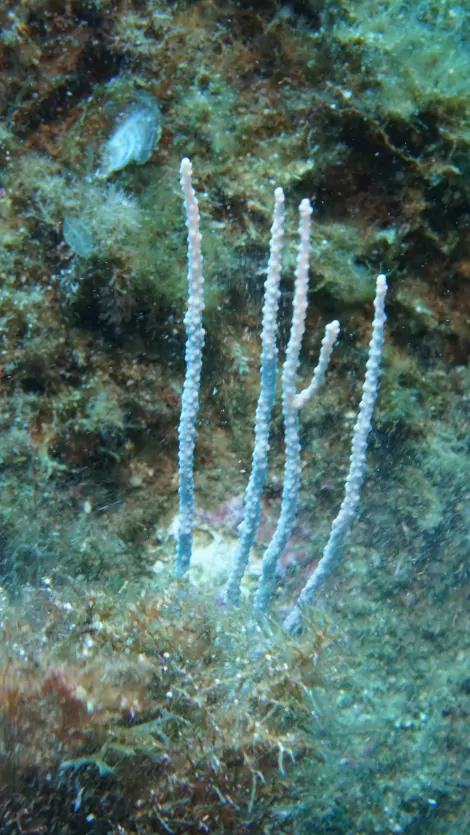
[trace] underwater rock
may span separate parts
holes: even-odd
[[[145,95],[126,107],[123,111],[113,132],[105,145],[101,165],[95,175],[102,179],[106,179],[113,173],[122,169],[132,162],[141,165],[148,161],[161,135],[161,114],[158,105],[153,97]]]
[[[77,217],[68,216],[64,218],[62,230],[64,240],[74,253],[84,258],[89,256],[94,247],[93,239],[89,230],[85,223]]]

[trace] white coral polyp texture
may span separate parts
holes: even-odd
[[[357,510],[362,482],[364,477],[367,446],[373,411],[377,395],[385,323],[386,319],[385,308],[385,298],[387,289],[386,276],[379,275],[376,283],[375,312],[371,339],[369,345],[369,353],[359,412],[354,430],[350,460],[350,467],[345,486],[345,495],[338,514],[333,522],[329,539],[319,563],[304,587],[293,610],[284,623],[286,628],[291,633],[298,632],[302,628],[303,610],[313,604],[318,589],[337,566],[348,533]]]
[[[280,514],[276,529],[263,557],[259,583],[254,601],[255,617],[264,617],[274,590],[277,564],[291,534],[297,511],[301,471],[301,448],[299,432],[299,411],[323,383],[333,348],[339,332],[339,322],[335,320],[326,326],[318,362],[310,385],[298,394],[296,390],[300,351],[304,333],[308,300],[310,233],[312,208],[308,198],[300,203],[299,244],[295,275],[293,307],[290,334],[282,375],[282,396],[285,448],[284,480]],[[204,334],[202,315],[204,307],[200,224],[198,204],[191,180],[192,168],[189,159],[183,159],[181,165],[181,186],[183,191],[188,232],[188,304],[185,321],[187,335],[186,350],[186,374],[183,389],[179,436],[179,509],[175,577],[180,577],[189,569],[193,544],[194,505],[193,462]],[[252,469],[244,499],[244,515],[225,593],[225,601],[232,605],[240,603],[240,586],[259,522],[261,497],[266,475],[269,446],[269,426],[275,391],[277,352],[276,339],[284,216],[284,196],[281,189],[276,189],[274,214],[263,310],[260,394],[256,411]],[[344,543],[356,513],[365,469],[367,444],[377,392],[385,319],[386,277],[380,274],[376,283],[375,310],[366,373],[358,416],[353,435],[349,473],[346,481],[344,498],[319,564],[304,587],[293,610],[285,622],[286,629],[291,632],[301,631],[305,606],[313,604],[317,589],[338,564]]]
[[[199,211],[197,199],[192,184],[192,167],[189,159],[184,158],[181,163],[180,174],[185,206],[188,235],[188,305],[184,321],[187,335],[185,355],[186,363],[186,374],[183,388],[181,413],[178,433],[179,439],[179,513],[175,575],[180,578],[187,570],[191,560],[194,514],[193,462],[195,441],[195,426],[199,403],[199,393],[203,346],[205,333],[201,323],[204,304],[203,260],[201,249],[201,236],[199,230]]]
[[[264,613],[270,601],[274,587],[277,562],[288,541],[296,518],[301,469],[301,450],[298,426],[298,411],[294,404],[296,393],[296,383],[300,352],[305,326],[309,277],[309,254],[312,206],[307,198],[300,203],[299,241],[294,290],[293,310],[290,334],[282,375],[282,396],[284,425],[285,455],[284,478],[280,517],[273,536],[264,555],[259,583],[254,603],[255,611],[258,617]]]
[[[274,193],[274,215],[271,232],[270,255],[265,283],[261,341],[262,345],[260,379],[260,393],[256,410],[252,467],[244,501],[244,517],[225,592],[225,603],[236,605],[240,600],[240,586],[249,558],[259,521],[261,509],[261,497],[265,482],[268,462],[270,418],[274,401],[277,370],[277,346],[276,339],[278,310],[280,293],[279,289],[284,221],[284,194],[281,188],[277,188]]]
[[[324,381],[326,373],[334,346],[338,336],[340,328],[340,321],[334,320],[326,326],[324,336],[321,345],[319,360],[314,372],[311,382],[308,387],[303,390],[293,398],[293,406],[299,411],[317,391]]]

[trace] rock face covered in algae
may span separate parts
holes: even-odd
[[[467,787],[469,703],[468,618],[468,361],[470,316],[468,2],[293,2],[108,2],[72,0],[5,0],[0,10],[0,271],[1,405],[0,712],[0,828],[3,833],[312,833],[466,832],[469,812]],[[230,615],[221,604],[225,562],[234,547],[252,451],[252,429],[259,387],[259,330],[273,191],[278,184],[286,193],[286,243],[280,303],[282,355],[290,321],[298,202],[305,196],[315,199],[309,309],[301,375],[308,382],[325,323],[337,315],[343,326],[327,389],[302,415],[302,492],[300,514],[279,568],[273,620],[261,631],[252,629],[245,607]],[[189,584],[173,585],[171,521],[177,507],[177,430],[184,365],[186,249],[178,170],[183,155],[194,160],[202,219],[206,292],[206,348],[196,451],[196,556]],[[389,282],[387,343],[365,486],[344,569],[330,584],[300,639],[288,639],[277,626],[316,563],[341,499],[369,337],[374,276],[385,271]],[[279,512],[284,461],[280,403],[275,405],[267,490],[245,595],[249,599]]]

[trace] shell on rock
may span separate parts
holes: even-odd
[[[97,176],[103,179],[107,178],[113,173],[122,169],[132,162],[140,165],[148,161],[161,135],[161,116],[159,107],[153,97],[146,95],[141,96],[124,110],[113,132],[106,143],[104,148],[101,165],[97,172]]]

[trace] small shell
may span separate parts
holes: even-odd
[[[123,111],[119,121],[104,148],[101,166],[96,175],[103,179],[108,178],[113,172],[121,170],[130,163],[134,162],[140,165],[148,161],[160,137],[161,131],[161,114],[156,102],[151,96],[142,96]]]
[[[88,228],[80,218],[76,217],[66,216],[63,221],[62,233],[65,241],[74,253],[82,257],[87,257],[92,251],[94,247],[93,240]]]

